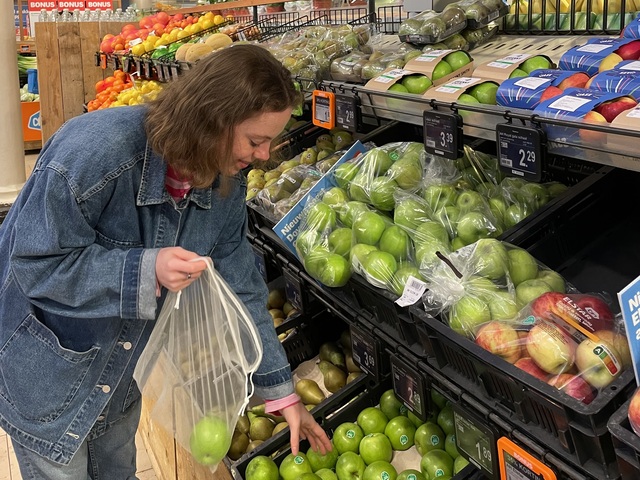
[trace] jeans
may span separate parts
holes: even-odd
[[[137,480],[136,474],[136,455],[135,436],[139,423],[141,407],[141,401],[129,407],[126,416],[112,425],[101,435],[90,440],[85,440],[68,465],[62,465],[49,460],[13,441],[15,451],[23,480]]]

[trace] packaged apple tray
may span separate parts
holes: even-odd
[[[635,480],[640,478],[640,438],[631,428],[628,416],[629,400],[611,416],[608,424],[608,428],[612,436],[616,456],[621,480]]]
[[[507,413],[514,424],[521,426],[542,444],[547,445],[568,461],[599,479],[619,479],[613,442],[607,427],[607,420],[629,397],[635,386],[633,372],[630,368],[598,394],[594,401],[587,405],[537,381],[534,377],[507,363],[451,330],[446,324],[426,314],[417,304],[410,311],[429,362],[455,383],[461,386],[488,405]],[[624,205],[632,204],[640,174],[606,167],[579,184],[580,188],[555,207],[538,212],[536,221],[510,232],[504,240],[527,249],[537,259],[558,272],[582,292],[608,292],[616,305],[615,295],[638,275],[640,259],[636,240],[640,230],[634,216],[624,213]]]

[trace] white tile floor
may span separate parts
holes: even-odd
[[[0,480],[22,480],[21,476],[11,441],[4,431],[0,430]],[[140,480],[157,480],[157,477],[146,449],[141,436],[137,434],[136,438],[137,452],[137,462],[138,470],[137,475]],[[37,158],[37,154],[25,155],[25,170],[27,175],[30,173]]]

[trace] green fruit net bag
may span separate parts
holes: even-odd
[[[210,259],[200,258],[195,261],[207,261],[208,267],[197,280],[181,291],[168,294],[149,340],[135,368],[134,377],[145,399],[151,406],[151,418],[169,432],[184,449],[190,452],[196,461],[214,471],[229,449],[235,425],[253,392],[252,374],[256,371],[262,358],[262,345],[251,316],[244,305],[214,268]]]

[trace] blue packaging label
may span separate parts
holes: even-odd
[[[333,173],[338,166],[347,161],[367,151],[367,148],[360,141],[356,141],[353,145],[316,183],[290,210],[272,229],[288,248],[297,256],[297,254],[294,243],[297,236],[303,210],[309,199],[317,196],[320,191],[336,186],[332,183]]]
[[[581,72],[552,69],[540,69],[532,72],[528,77],[514,78],[505,80],[500,86],[498,90],[496,99],[498,105],[527,109],[534,109],[540,102],[544,91],[550,86],[558,87],[562,82]]]
[[[575,47],[567,51],[561,58],[559,64],[559,68],[565,70],[583,71],[592,76],[598,73],[598,68],[602,60],[610,54],[615,52],[621,46],[634,41],[634,39],[628,38],[595,38],[590,40],[584,45]]]
[[[590,85],[590,89],[627,95],[631,96],[637,100],[640,100],[640,71],[629,68],[630,69],[611,70],[602,72],[594,77]],[[629,62],[622,62],[631,67],[640,69],[640,61],[633,61]]]

